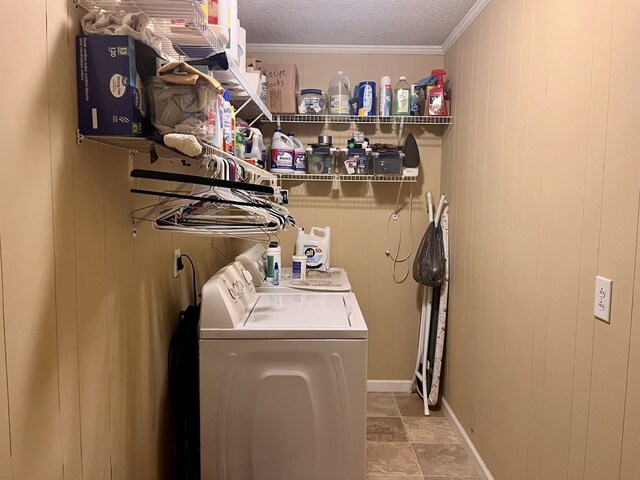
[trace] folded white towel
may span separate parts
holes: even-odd
[[[161,38],[152,31],[149,27],[150,21],[149,16],[145,13],[133,13],[119,12],[115,14],[97,11],[91,11],[84,16],[81,20],[81,24],[83,32],[88,35],[95,34],[120,35],[127,35],[152,47],[160,53],[162,46]]]

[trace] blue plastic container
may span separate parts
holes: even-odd
[[[357,89],[357,115],[362,116],[376,116],[376,83],[372,81],[363,81],[358,84]]]

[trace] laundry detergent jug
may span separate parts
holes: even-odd
[[[289,133],[288,136],[293,143],[295,147],[294,168],[294,174],[305,174],[307,161],[306,160],[306,149],[303,143],[298,139],[294,135],[294,133]]]
[[[295,149],[295,145],[288,136],[283,133],[277,128],[272,137],[271,152],[271,158],[270,171],[277,173],[294,173]]]
[[[324,271],[328,271],[330,267],[330,227],[313,227],[307,235],[302,228],[298,232],[296,244],[296,255],[303,255],[307,258],[306,264],[308,269]]]

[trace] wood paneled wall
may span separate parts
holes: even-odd
[[[331,265],[345,267],[369,328],[369,379],[407,380],[412,377],[416,354],[421,298],[421,291],[410,275],[404,283],[396,284],[392,275],[393,263],[385,254],[385,234],[389,217],[395,207],[400,184],[345,183],[338,185],[322,182],[289,182],[284,185],[290,188],[290,210],[300,225],[308,231],[313,226],[332,226]],[[443,67],[443,56],[414,55],[302,54],[265,53],[251,54],[266,63],[297,64],[301,88],[320,88],[327,91],[330,79],[339,70],[343,70],[353,84],[371,79],[378,84],[382,75],[389,75],[393,86],[402,74],[410,81],[415,81],[428,75],[432,69]],[[401,144],[410,131],[416,136],[421,156],[421,172],[417,184],[413,184],[413,230],[411,241],[415,252],[428,223],[424,199],[425,191],[432,191],[437,198],[439,194],[441,145],[446,126],[405,126]],[[362,125],[282,124],[283,132],[293,132],[306,144],[317,143],[317,135],[332,135],[334,147],[345,147],[355,128],[364,131],[372,142],[396,144],[398,130],[390,125]],[[401,227],[404,233],[399,257],[408,254],[410,225],[409,205],[410,187],[405,184],[400,195],[401,220],[390,222],[388,248],[395,255]],[[284,265],[290,265],[290,256],[294,250],[296,231],[291,229],[281,235]],[[413,255],[409,262],[397,265],[396,277],[401,279],[406,269],[412,267]],[[274,124],[263,127],[266,143],[270,144]]]
[[[451,198],[452,275],[446,366],[446,397],[497,480],[607,480],[640,478],[640,322],[637,305],[640,295],[638,242],[640,179],[639,149],[640,95],[636,80],[640,72],[640,44],[637,39],[640,4],[632,0],[561,1],[537,0],[493,0],[444,57],[453,90],[455,126],[447,132],[443,146],[442,185]],[[596,273],[614,280],[611,325],[593,318],[594,285]]]
[[[167,354],[169,339],[181,308],[189,301],[191,289],[189,267],[179,280],[173,280],[171,264],[175,247],[192,256],[196,263],[199,284],[227,261],[212,249],[209,240],[157,233],[145,224],[132,239],[129,213],[145,201],[130,194],[128,153],[108,147],[75,143],[76,116],[75,39],[80,15],[73,11],[71,1],[41,0],[34,2],[3,2],[0,9],[1,18],[10,19],[0,35],[0,54],[14,69],[0,79],[3,106],[0,175],[0,418],[0,478],[16,480],[55,479],[173,479],[173,425],[167,395]],[[148,165],[148,157],[137,156],[136,166]]]

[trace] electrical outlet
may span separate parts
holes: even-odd
[[[612,280],[600,276],[596,276],[594,303],[594,316],[599,319],[610,324],[611,297],[612,291]]]
[[[174,250],[173,261],[173,274],[174,278],[175,278],[179,277],[181,272],[178,268],[178,262],[181,255],[181,251],[180,249],[176,249]]]

